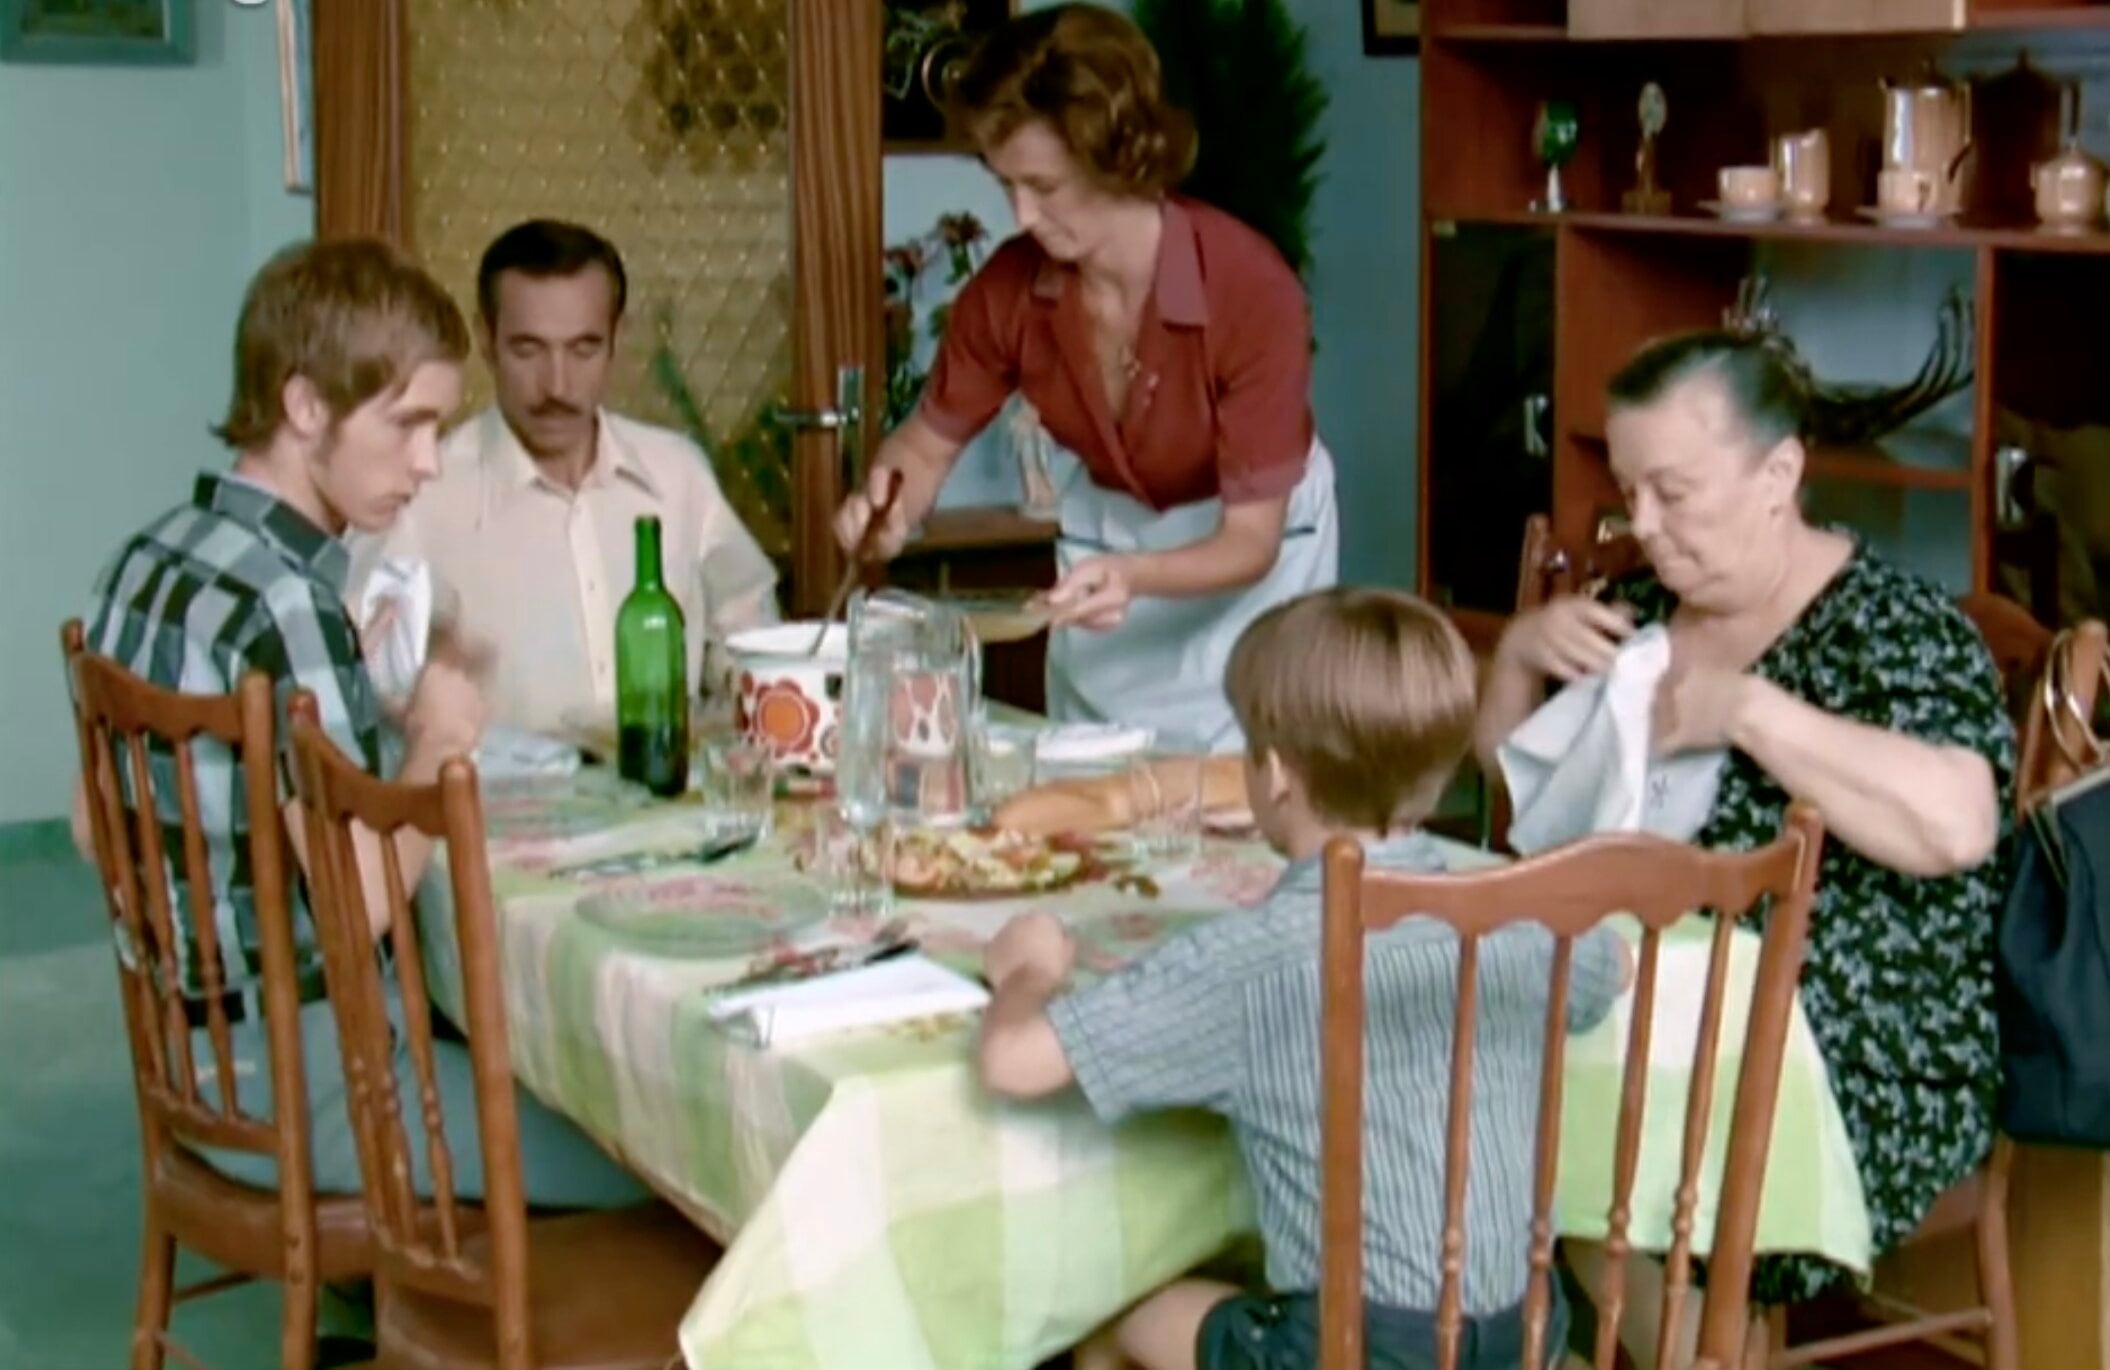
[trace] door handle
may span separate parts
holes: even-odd
[[[856,488],[863,481],[865,460],[864,388],[865,368],[861,365],[845,365],[838,368],[835,405],[817,409],[800,409],[778,406],[774,411],[777,421],[794,430],[838,432],[844,488]]]
[[[1551,410],[1550,396],[1542,392],[1528,394],[1524,399],[1522,415],[1523,433],[1522,438],[1524,454],[1535,459],[1550,456],[1550,438],[1548,422]]]

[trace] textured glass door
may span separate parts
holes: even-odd
[[[474,301],[477,262],[486,244],[509,224],[538,215],[580,221],[609,237],[624,255],[631,291],[608,403],[619,411],[690,432],[709,453],[720,483],[751,529],[790,573],[789,599],[797,610],[825,602],[840,564],[826,527],[845,479],[854,475],[882,375],[879,94],[881,10],[878,0],[407,0],[409,234],[412,246],[461,300]],[[488,401],[489,378],[477,370],[468,402]]]

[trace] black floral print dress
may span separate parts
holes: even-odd
[[[1882,561],[1857,541],[1845,566],[1755,664],[1754,673],[1825,712],[1935,743],[1966,747],[1987,757],[1998,783],[2004,838],[1989,861],[1962,874],[1924,879],[1885,868],[1827,835],[1801,985],[1803,1006],[1829,1070],[1864,1183],[1876,1252],[1891,1248],[1918,1225],[1941,1192],[1974,1170],[1991,1148],[1998,1063],[1992,980],[1992,937],[2005,886],[2002,859],[2015,762],[2014,732],[1994,662],[1972,623],[1937,586]],[[1750,850],[1778,836],[1789,797],[1748,755],[1732,751],[1710,817],[1694,841],[1712,847]],[[1848,1273],[1814,1256],[1775,1255],[1756,1262],[1752,1298],[1770,1306],[1811,1299]],[[1641,625],[1667,620],[1677,599],[1645,570],[1608,586],[1604,598],[1632,605]]]

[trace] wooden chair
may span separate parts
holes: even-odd
[[[1517,581],[1516,612],[1520,615],[1566,593],[1591,593],[1605,581],[1639,567],[1643,560],[1639,544],[1618,521],[1608,518],[1600,521],[1593,545],[1587,549],[1563,546],[1555,537],[1548,516],[1534,513],[1526,521]],[[1507,835],[1512,815],[1509,798],[1498,776],[1482,772],[1479,777],[1478,814],[1468,816],[1468,826],[1454,821],[1426,825],[1446,836],[1498,850],[1508,850]]]
[[[1890,1296],[1869,1295],[1859,1301],[1875,1327],[1792,1345],[1786,1337],[1784,1310],[1771,1310],[1766,1331],[1768,1370],[1820,1364],[1893,1346],[1917,1343],[1945,1345],[1960,1334],[1980,1338],[1988,1370],[2019,1370],[2020,1361],[2011,1265],[2008,1204],[2014,1161],[2014,1143],[1999,1135],[1984,1167],[1941,1196],[1922,1223],[1899,1246],[1905,1252],[1969,1233],[1976,1256],[1975,1302],[1964,1308],[1937,1313]],[[2049,791],[2094,763],[2092,718],[2105,657],[2105,625],[2093,620],[2056,636],[2019,605],[1999,594],[1967,594],[1958,601],[1990,648],[2017,725],[2019,744],[2014,790],[2017,815],[2026,813]]]
[[[1594,1366],[1606,1370],[1615,1365],[1632,1192],[1639,1152],[1661,932],[1696,909],[1742,914],[1766,896],[1773,900],[1758,965],[1734,1107],[1701,1325],[1697,1366],[1733,1370],[1743,1352],[1752,1246],[1780,1073],[1816,879],[1823,830],[1812,809],[1797,805],[1781,838],[1754,853],[1712,853],[1644,834],[1601,836],[1501,868],[1468,874],[1418,875],[1366,871],[1359,846],[1339,839],[1325,853],[1321,1363],[1325,1370],[1359,1370],[1363,1363],[1362,1177],[1365,936],[1420,913],[1453,925],[1461,938],[1446,1161],[1442,1285],[1437,1318],[1439,1365],[1451,1370],[1460,1340],[1465,1207],[1478,939],[1516,922],[1540,921],[1559,938],[1552,967],[1540,1101],[1525,1364],[1542,1365],[1550,1307],[1566,1007],[1573,940],[1616,912],[1631,912],[1644,923],[1616,1137],[1614,1184]],[[1663,1308],[1665,1327],[1676,1327],[1690,1290],[1691,1242],[1721,1034],[1733,916],[1716,919],[1689,1098]],[[1671,1364],[1667,1336],[1657,1370]]]
[[[373,1255],[364,1207],[357,1197],[317,1198],[313,1192],[296,970],[276,772],[272,686],[263,674],[248,674],[230,696],[186,696],[158,688],[86,648],[78,620],[62,628],[98,870],[122,952],[116,958],[141,1122],[144,1240],[131,1355],[132,1370],[158,1370],[166,1354],[199,1365],[168,1332],[173,1304],[265,1277],[283,1282],[280,1365],[305,1370],[316,1355],[317,1296],[322,1282],[361,1280],[372,1271]],[[211,876],[201,822],[192,748],[201,737],[234,749],[250,824],[248,859],[260,948],[273,1117],[252,1113],[263,1091],[244,1101],[233,1060],[232,1027],[244,1010],[223,991]],[[279,1186],[269,1191],[225,1177],[193,1152],[195,1145],[270,1156]],[[205,997],[187,997],[179,980],[173,883],[181,889],[199,948]],[[158,815],[153,757],[172,756],[181,835],[166,833]],[[228,1272],[182,1288],[172,1287],[177,1247],[199,1253]],[[208,1033],[210,1060],[194,1061],[193,1031],[200,1024]]]
[[[382,1287],[377,1319],[380,1365],[421,1370],[557,1370],[660,1370],[678,1356],[677,1327],[720,1253],[704,1235],[665,1203],[529,1220],[481,805],[474,767],[462,757],[448,761],[434,785],[414,786],[377,780],[343,755],[319,728],[312,698],[301,693],[292,705],[297,778],[305,804],[317,908]],[[405,829],[447,844],[485,1188],[481,1210],[457,1200],[435,1070],[431,1011],[423,956],[394,838]],[[400,1099],[381,967],[355,853],[355,824],[378,833],[403,1029],[419,1089],[416,1100]],[[433,1195],[417,1195],[404,1114],[414,1111],[422,1123]]]
[[[1599,520],[1589,547],[1565,545],[1556,538],[1547,515],[1535,514],[1527,518],[1519,569],[1516,609],[1519,614],[1566,593],[1590,593],[1606,581],[1638,568],[1644,561],[1642,550],[1622,520],[1610,517]]]

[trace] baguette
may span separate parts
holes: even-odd
[[[1017,794],[999,806],[993,818],[998,827],[1027,835],[1090,834],[1132,826],[1138,819],[1136,786],[1128,773],[1048,782]],[[1204,812],[1248,810],[1249,804],[1242,758],[1235,756],[1212,756],[1203,761],[1202,802]],[[1157,767],[1186,763],[1160,762]]]

